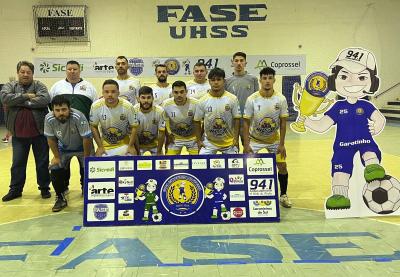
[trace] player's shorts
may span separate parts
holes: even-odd
[[[369,143],[371,144],[366,144],[349,147],[334,147],[334,153],[331,161],[332,163],[331,173],[333,177],[335,172],[341,172],[350,174],[351,177],[353,169],[353,159],[355,154],[359,151],[361,159],[363,166],[365,166],[365,163],[362,157],[366,152],[371,152],[375,153],[380,163],[381,160],[381,152],[378,147],[375,143]]]
[[[126,155],[128,149],[128,145],[123,145],[115,148],[107,149],[105,150],[106,154],[103,156],[126,156]]]
[[[148,152],[153,156],[157,155],[157,147],[153,147],[155,148],[140,148],[140,155],[142,156],[147,152]]]
[[[286,159],[281,156],[281,154],[277,154],[277,150],[279,146],[279,143],[266,144],[253,141],[252,139],[250,142],[250,146],[254,153],[258,153],[259,152],[263,149],[265,149],[269,152],[267,153],[272,153],[276,154],[276,161],[277,163],[281,163],[286,162]]]
[[[198,148],[198,146],[195,140],[177,141],[176,139],[174,142],[169,144],[168,147],[168,149],[166,155],[177,155],[181,154],[182,148],[185,146],[190,155],[197,155],[199,151]]]
[[[210,142],[209,142],[207,138],[205,138],[203,142],[203,143],[205,147],[202,147],[199,152],[200,155],[207,155],[216,154],[218,151],[224,154],[238,154],[239,151],[238,150],[236,146],[220,147],[216,146]]]

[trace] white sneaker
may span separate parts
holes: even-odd
[[[286,194],[282,195],[280,197],[280,202],[281,206],[285,207],[286,208],[290,208],[292,207],[292,203],[291,202]]]

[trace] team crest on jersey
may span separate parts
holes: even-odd
[[[113,127],[111,127],[107,129],[106,132],[103,132],[105,140],[110,144],[116,144],[116,143],[124,138],[123,132],[119,128]]]
[[[223,118],[214,118],[213,120],[212,118],[212,122],[211,126],[210,131],[215,137],[220,137],[226,135],[227,131],[227,124],[224,120]]]
[[[194,115],[193,110],[188,110],[188,116],[191,117]]]
[[[276,109],[274,110],[279,110],[280,108],[280,107],[279,103],[276,103],[274,107]]]
[[[225,107],[225,111],[230,111],[230,109],[231,109],[229,104],[226,104]]]
[[[140,144],[146,145],[151,144],[152,141],[153,143],[154,137],[151,132],[148,131],[144,131],[138,136]]]
[[[193,214],[197,212],[201,207],[204,201],[204,189],[202,183],[194,176],[190,174],[184,173],[179,173],[169,177],[163,184],[161,188],[161,200],[163,205],[168,212],[174,215],[179,216],[188,216]]]
[[[185,122],[179,122],[181,123],[177,123],[173,128],[172,131],[177,134],[181,136],[186,137],[192,134],[193,132],[193,126],[191,125],[189,125]]]
[[[363,108],[357,108],[356,110],[356,114],[359,115],[363,115],[364,113],[364,112]]]
[[[125,114],[121,114],[120,116],[120,120],[123,121],[127,119],[126,115]]]
[[[80,88],[81,91],[86,91],[87,89],[86,85],[81,85]]]
[[[262,118],[257,125],[256,130],[259,133],[264,136],[270,135],[272,133],[277,129],[277,125],[272,118],[266,117]]]

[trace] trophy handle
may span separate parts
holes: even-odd
[[[296,82],[294,85],[294,91],[293,89],[292,99],[295,105],[295,106],[299,107],[300,104],[298,96],[300,95],[299,91],[303,90],[302,89],[299,83]]]
[[[322,103],[327,105],[322,109],[315,112],[314,115],[316,115],[326,112],[331,106],[334,102],[334,100],[332,99],[325,99]]]

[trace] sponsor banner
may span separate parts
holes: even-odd
[[[250,200],[249,203],[249,214],[250,218],[259,218],[272,217],[276,217],[277,215],[277,200],[275,199],[258,199],[256,200]]]
[[[116,166],[115,167],[116,163],[115,161],[101,161],[103,162],[95,161],[90,161],[87,168],[88,168],[88,177],[91,179],[111,178],[115,178]]]
[[[115,204],[113,203],[99,203],[93,204],[95,203],[89,203],[87,206],[87,221],[96,222],[114,221],[114,216]]]
[[[87,193],[89,201],[90,200],[98,200],[115,199],[115,182],[89,182],[88,185],[88,189]]]
[[[225,155],[151,156],[142,157],[138,156],[91,157],[85,159],[85,168],[90,168],[89,164],[101,173],[110,171],[110,167],[117,166],[113,173],[115,178],[99,179],[97,175],[87,174],[85,180],[84,213],[84,226],[109,226],[183,224],[193,223],[202,224],[245,222],[268,222],[279,221],[279,205],[277,189],[277,171],[272,168],[276,165],[274,153],[246,155],[240,154]],[[125,170],[133,166],[135,170]]]
[[[275,183],[273,178],[257,178],[253,179],[249,179],[247,180],[248,188],[248,195],[251,196],[271,196],[275,195]]]
[[[216,67],[223,68],[229,77],[231,69],[231,56],[194,56],[190,57],[128,57],[130,75],[137,77],[154,77],[154,65],[162,63],[166,64],[169,75],[178,77],[187,76],[192,76],[193,66],[198,62],[204,62],[209,69]],[[111,78],[117,75],[115,68],[115,57],[83,58],[59,58],[43,57],[34,59],[34,65],[37,69],[35,72],[35,77],[44,78],[65,78],[66,63],[70,60],[77,60],[81,66],[81,77],[88,77]],[[258,76],[260,70],[267,66],[274,68],[277,75],[304,75],[306,72],[306,55],[275,55],[271,56],[255,55],[247,55],[247,65],[246,70],[251,74]]]

